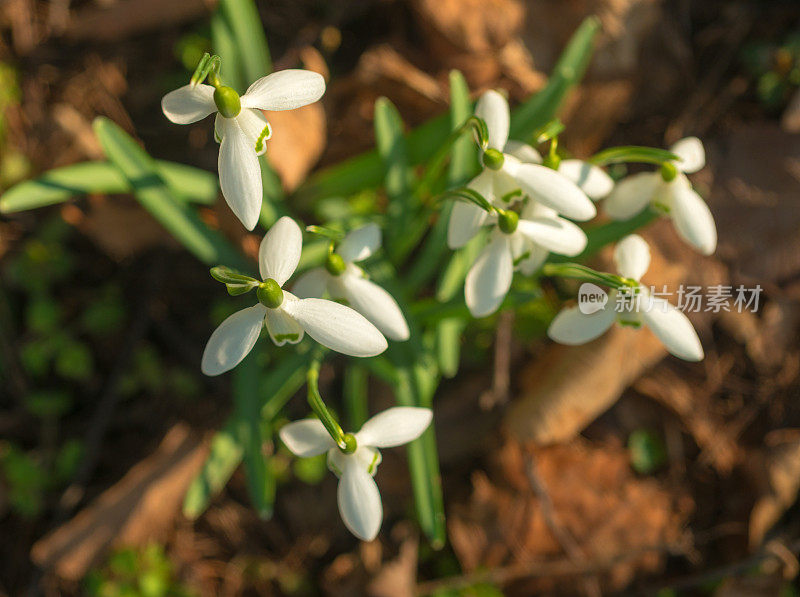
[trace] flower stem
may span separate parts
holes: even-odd
[[[310,406],[322,423],[334,441],[340,449],[345,450],[347,446],[345,439],[345,435],[341,427],[326,406],[320,394],[318,386],[319,372],[323,358],[323,352],[319,351],[313,356],[307,372],[307,399]]]
[[[592,283],[601,284],[616,289],[638,286],[636,281],[627,279],[617,275],[603,272],[599,272],[581,264],[571,263],[548,263],[543,266],[542,273],[547,276],[570,278]]]

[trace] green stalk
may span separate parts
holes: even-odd
[[[355,430],[359,429],[368,420],[368,371],[363,365],[354,363],[347,366],[344,373],[343,390],[345,411],[347,416],[347,423],[350,429]]]
[[[320,394],[318,386],[319,372],[323,356],[320,350],[312,358],[307,373],[307,389],[308,387],[307,399],[309,404],[339,448],[343,450],[347,447],[345,440],[345,435],[341,427],[326,406]]]

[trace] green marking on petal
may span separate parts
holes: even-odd
[[[299,338],[299,333],[290,333],[288,334],[277,334],[274,339],[278,342],[286,341],[293,342],[297,341]]]
[[[515,268],[517,266],[532,255],[530,251],[526,251],[513,261],[513,264]]]
[[[261,153],[265,148],[265,141],[271,138],[272,134],[272,130],[270,124],[266,123],[265,127],[263,128],[256,141],[255,145],[255,149],[257,153]]]
[[[618,318],[618,322],[621,326],[635,328],[633,329],[638,329],[642,327],[642,322],[638,320],[629,320]]]
[[[370,475],[374,475],[376,469],[379,462],[379,454],[376,450],[376,452],[373,457],[372,461],[368,467],[367,471]]]

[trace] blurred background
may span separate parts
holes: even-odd
[[[668,356],[650,334],[618,329],[585,349],[555,346],[542,337],[543,325],[559,306],[555,291],[548,312],[506,314],[472,325],[460,375],[443,384],[434,402],[449,534],[446,548],[434,552],[416,530],[403,450],[387,451],[378,474],[386,515],[380,541],[362,545],[346,532],[335,509],[335,480],[320,458],[294,462],[280,445],[264,446],[279,482],[273,519],[262,521],[249,502],[241,470],[196,518],[181,512],[184,496],[230,410],[230,379],[200,376],[199,357],[212,328],[235,308],[205,267],[184,251],[130,196],[93,195],[57,206],[0,217],[0,595],[476,595],[799,595],[800,513],[795,505],[800,475],[800,3],[726,0],[276,0],[257,3],[276,69],[302,67],[323,73],[330,85],[321,102],[296,111],[272,114],[271,161],[289,194],[313,171],[373,147],[373,102],[387,95],[411,127],[447,110],[449,70],[462,70],[475,95],[488,88],[506,89],[513,105],[541,89],[562,48],[584,18],[596,14],[604,26],[588,74],[560,114],[567,127],[562,143],[579,158],[611,145],[666,145],[693,134],[705,142],[710,165],[692,179],[715,214],[720,240],[717,255],[704,259],[683,246],[669,224],[658,222],[642,232],[655,251],[647,282],[763,287],[759,311],[691,313],[706,348],[706,361],[689,365]],[[217,149],[208,120],[184,128],[171,125],[159,110],[162,94],[185,83],[211,42],[214,0],[4,0],[0,5],[0,191],[51,168],[103,156],[90,122],[104,114],[141,140],[153,156],[216,171]],[[260,236],[245,233],[222,201],[200,210],[203,218],[254,256]],[[386,389],[374,382],[371,407],[387,406]]]

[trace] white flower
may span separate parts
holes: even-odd
[[[240,98],[230,87],[215,88],[207,84],[186,85],[165,95],[162,101],[162,109],[167,118],[176,124],[191,124],[217,111],[215,123],[215,137],[220,143],[218,167],[222,192],[231,209],[248,230],[252,230],[258,221],[262,200],[262,183],[260,166],[257,158],[267,150],[265,141],[271,137],[271,129],[261,110],[276,111],[295,109],[317,101],[325,92],[325,82],[321,75],[306,70],[288,69],[270,74],[255,81]]]
[[[689,361],[700,361],[704,356],[702,345],[689,319],[680,311],[663,298],[652,296],[640,285],[637,296],[609,291],[609,299],[604,307],[590,314],[583,313],[578,306],[563,309],[552,321],[547,332],[549,337],[559,343],[571,345],[583,344],[597,338],[609,329],[614,322],[635,327],[646,325],[659,339],[670,353],[679,358]],[[622,276],[638,282],[650,265],[650,253],[648,245],[640,236],[633,234],[624,238],[615,248],[614,257],[618,272]]]
[[[490,216],[488,220],[497,224],[491,235],[491,240],[478,257],[468,273],[465,282],[465,301],[473,317],[486,317],[499,308],[511,285],[514,270],[519,269],[524,275],[531,275],[543,264],[550,252],[571,256],[581,254],[587,243],[587,236],[577,225],[561,217],[553,210],[535,202],[531,202],[524,207],[518,221],[515,214],[506,216]],[[504,221],[510,216],[511,221]]]
[[[666,181],[660,172],[651,172],[635,174],[626,178],[619,182],[604,203],[604,209],[608,216],[616,220],[627,220],[644,210],[650,204],[671,218],[680,236],[688,243],[704,255],[710,255],[716,250],[717,234],[714,219],[708,207],[700,195],[694,191],[685,174],[699,171],[705,164],[705,152],[701,141],[695,137],[688,137],[677,142],[670,148],[671,152],[679,156],[681,160],[671,164],[677,171],[673,179]]]
[[[583,190],[569,177],[575,175],[575,166],[567,165],[563,173],[541,165],[541,157],[534,148],[516,141],[509,141],[510,112],[506,99],[496,91],[490,90],[483,94],[477,104],[475,114],[486,122],[489,138],[487,151],[482,155],[483,171],[469,183],[468,187],[483,195],[489,202],[498,205],[503,197],[512,191],[520,190],[532,199],[566,217],[580,221],[589,220],[596,215],[596,208]],[[485,211],[471,203],[457,202],[453,207],[448,228],[448,245],[454,249],[463,246],[475,235],[487,216]],[[595,188],[595,180],[607,175],[598,168],[585,176],[592,181],[591,187],[593,194],[602,193],[601,189]],[[577,168],[578,181],[581,175],[581,169]]]
[[[334,300],[344,300],[376,326],[384,335],[393,340],[403,341],[409,339],[409,329],[403,314],[394,298],[384,289],[366,278],[364,271],[354,264],[371,256],[381,246],[381,230],[376,224],[370,224],[351,232],[342,240],[334,254],[330,256],[325,267],[313,268],[299,278],[293,287],[294,294],[300,298],[321,297],[327,292]]]
[[[319,419],[307,419],[290,423],[281,428],[279,434],[281,439],[291,452],[300,457],[311,457],[327,452],[328,467],[339,477],[337,497],[340,514],[347,528],[360,539],[370,541],[377,536],[382,522],[383,512],[379,490],[373,478],[381,461],[379,449],[402,445],[419,437],[429,425],[432,419],[432,411],[426,408],[408,407],[393,407],[379,414],[367,421],[355,435],[356,449],[353,454],[346,454],[337,447]]]
[[[302,248],[302,233],[298,225],[289,217],[281,217],[266,234],[259,248],[259,271],[264,282],[258,290],[260,303],[232,314],[213,332],[205,348],[200,369],[207,375],[218,375],[235,367],[253,348],[260,334],[263,323],[274,343],[279,346],[289,343],[295,344],[301,341],[306,331],[317,342],[331,349],[351,356],[366,357],[379,354],[387,348],[387,341],[376,327],[353,309],[332,301],[316,298],[299,299],[281,288],[297,268]]]

